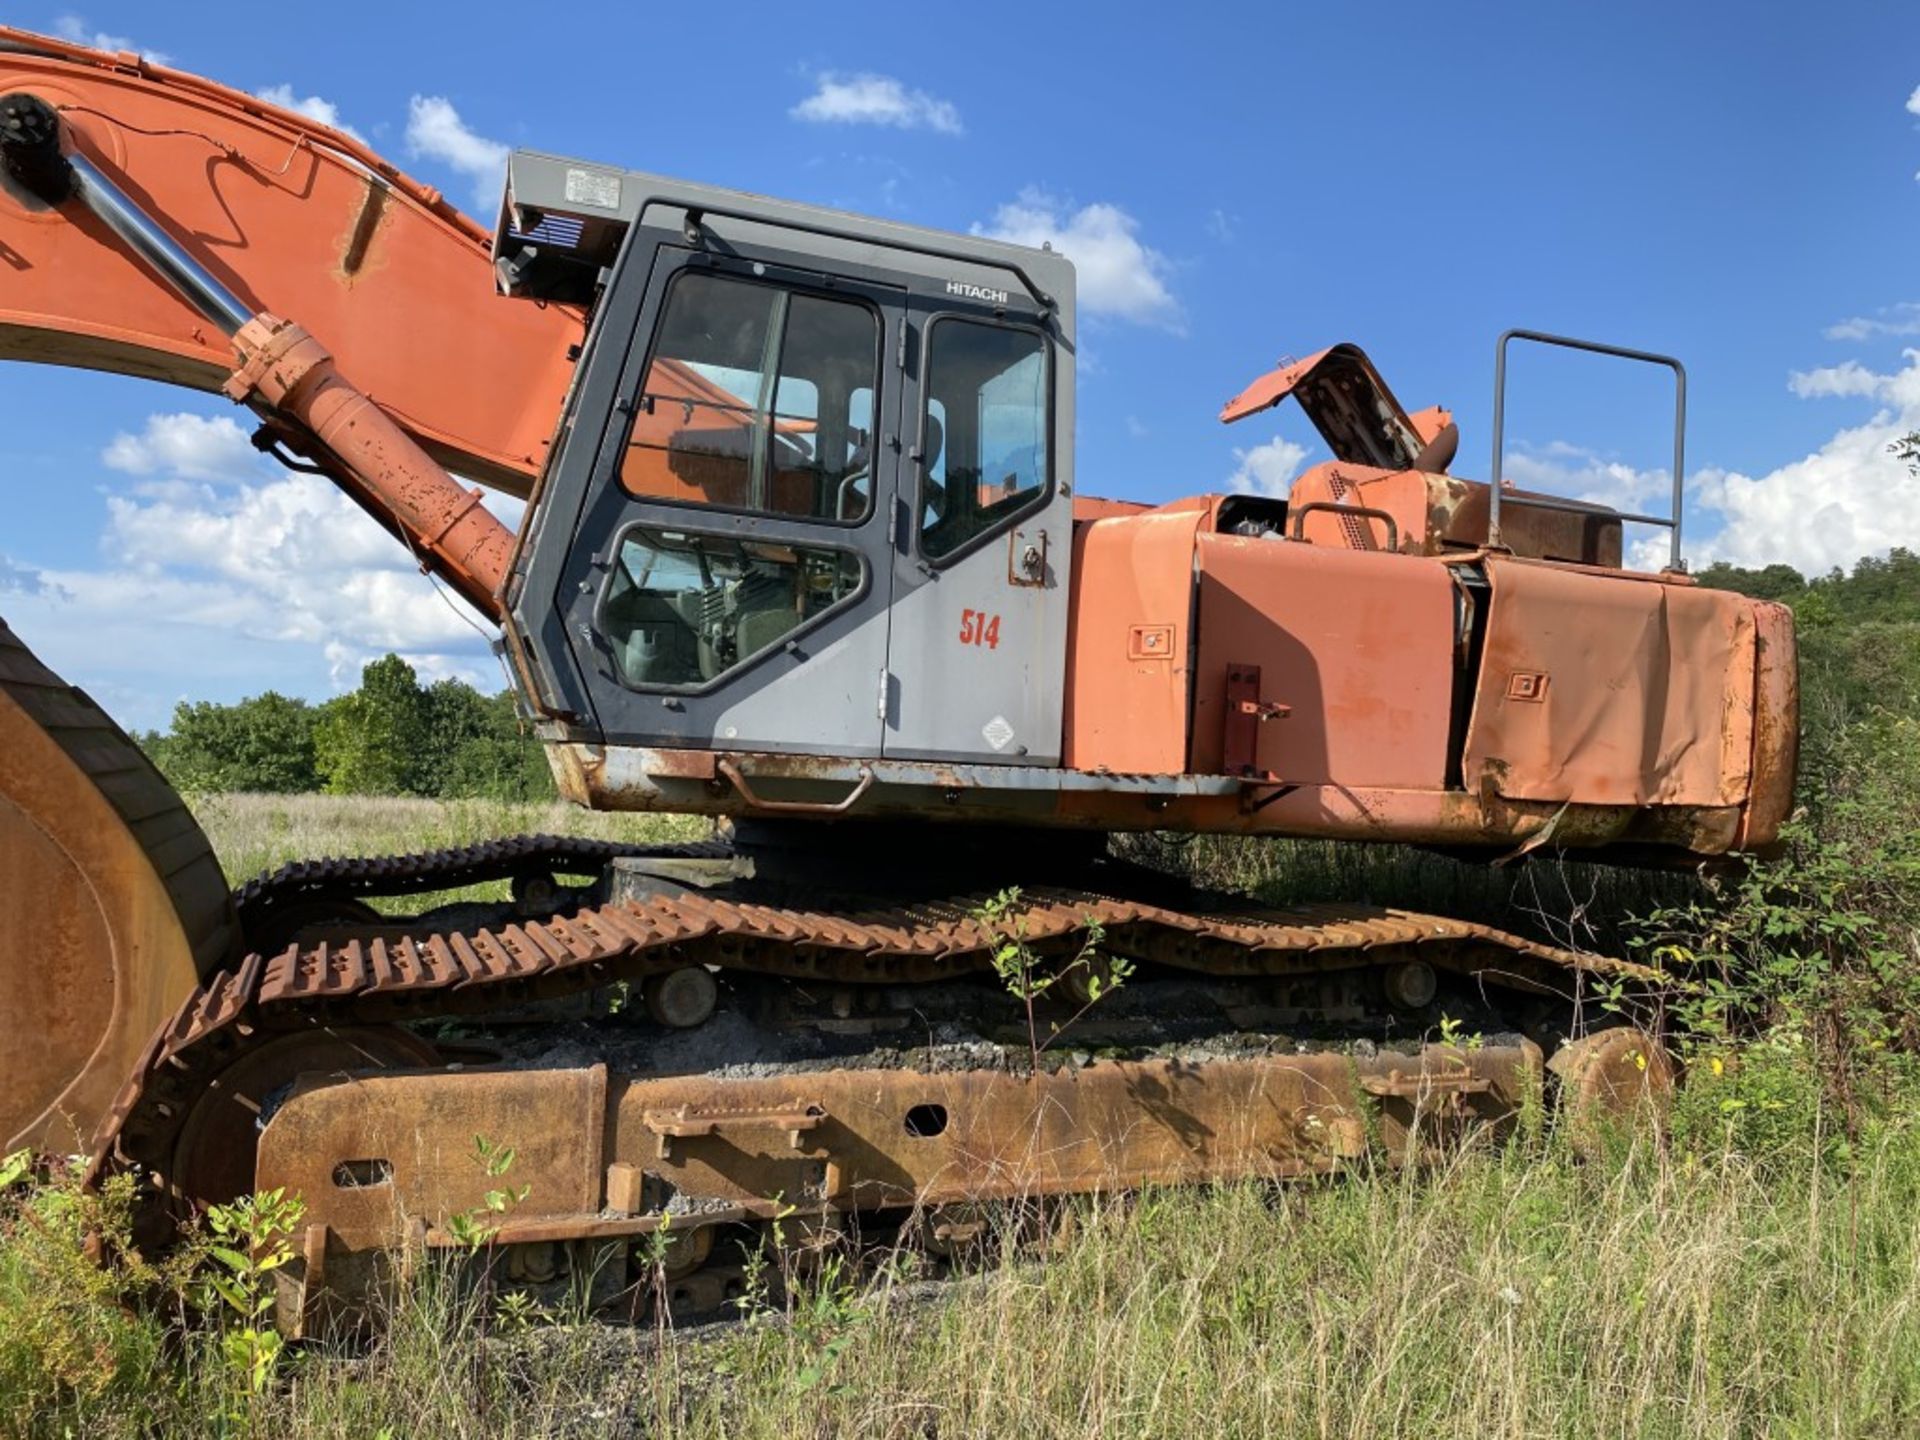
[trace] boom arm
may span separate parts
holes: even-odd
[[[568,350],[582,336],[582,314],[573,306],[487,303],[494,290],[488,235],[427,186],[413,181],[349,136],[235,90],[124,54],[111,55],[0,26],[0,95],[35,95],[58,112],[63,148],[99,167],[145,215],[163,217],[171,240],[254,315],[267,312],[296,321],[325,342],[340,370],[442,465],[522,496],[541,467],[571,372]],[[156,378],[207,391],[222,391],[236,365],[228,335],[150,272],[92,213],[40,199],[14,175],[0,176],[0,358],[28,359]]]

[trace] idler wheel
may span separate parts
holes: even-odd
[[[657,1263],[660,1277],[669,1282],[683,1280],[706,1264],[713,1251],[717,1226],[695,1222],[683,1228],[677,1216],[666,1228],[664,1241],[651,1236],[635,1245],[635,1255],[645,1278],[650,1278]]]
[[[285,1088],[301,1074],[434,1067],[440,1062],[432,1046],[405,1030],[390,1026],[361,1026],[285,1034],[248,1049],[219,1074],[194,1103],[175,1138],[169,1187],[183,1200],[195,1205],[223,1203],[254,1190],[257,1136]]]
[[[1548,1061],[1548,1069],[1558,1078],[1561,1112],[1567,1117],[1575,1147],[1583,1154],[1596,1154],[1637,1123],[1662,1124],[1676,1086],[1672,1059],[1660,1043],[1635,1026],[1623,1025],[1596,1032],[1562,1045]]]

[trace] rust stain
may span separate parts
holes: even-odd
[[[324,1230],[323,1277],[307,1275],[297,1304],[309,1308],[320,1283],[334,1282],[337,1299],[371,1269],[366,1257],[402,1244],[413,1227],[426,1245],[456,1243],[438,1230],[450,1216],[483,1208],[490,1180],[469,1158],[474,1132],[516,1149],[515,1178],[529,1188],[495,1243],[541,1244],[640,1237],[670,1222],[674,1227],[916,1206],[936,1207],[1250,1177],[1278,1179],[1330,1174],[1367,1155],[1370,1131],[1387,1166],[1430,1160],[1470,1133],[1498,1136],[1511,1130],[1544,1074],[1540,1049],[1524,1040],[1472,1050],[1433,1044],[1414,1054],[1295,1054],[1212,1060],[1097,1061],[1082,1068],[1022,1076],[991,1068],[931,1074],[892,1069],[853,1069],[746,1078],[617,1076],[603,1066],[548,1071],[371,1073],[304,1080],[276,1113],[260,1139],[256,1185],[288,1188],[308,1198],[307,1223]]]
[[[376,177],[368,175],[362,199],[342,252],[340,270],[343,277],[350,280],[358,276],[364,266],[386,210],[389,193],[388,187]]]

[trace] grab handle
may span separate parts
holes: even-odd
[[[875,778],[871,767],[861,766],[857,783],[845,797],[836,802],[792,801],[778,801],[762,799],[752,789],[747,778],[731,758],[721,758],[716,767],[751,809],[772,813],[835,815],[847,813],[871,787]]]

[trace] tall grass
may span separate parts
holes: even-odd
[[[1667,929],[1728,978],[1688,1049],[1694,1067],[1667,1130],[1583,1161],[1551,1131],[1498,1153],[1470,1150],[1434,1171],[1280,1188],[1252,1184],[1093,1201],[1045,1256],[1021,1255],[929,1293],[903,1259],[861,1279],[833,1267],[813,1271],[785,1304],[709,1335],[564,1323],[508,1335],[499,1308],[425,1270],[361,1350],[304,1349],[268,1390],[237,1408],[213,1336],[181,1319],[180,1276],[92,1268],[78,1241],[99,1207],[65,1180],[0,1186],[0,1435],[545,1436],[1375,1436],[1898,1436],[1920,1433],[1920,1081],[1898,1021],[1917,1013],[1920,751],[1909,723],[1845,760],[1788,857],[1715,896],[1563,865],[1509,873],[1391,849],[1205,840],[1129,842],[1165,867],[1274,901],[1358,898],[1486,918],[1576,941],[1664,904]],[[675,839],[701,826],[497,804],[220,796],[199,810],[236,879],[300,855],[414,850],[529,829]]]
[[[1189,836],[1152,833],[1116,837],[1117,853],[1213,890],[1251,895],[1275,905],[1358,901],[1475,920],[1569,948],[1619,954],[1632,942],[1630,917],[1687,901],[1698,893],[1698,879],[1683,870],[1631,869],[1544,856],[1522,864],[1498,864],[1498,851],[1473,860],[1402,845],[1208,835]]]
[[[1586,1436],[1910,1435],[1920,1420],[1920,1134],[1905,1125],[1882,1132],[1841,1171],[1808,1142],[1764,1166],[1716,1133],[1709,1105],[1694,1143],[1640,1144],[1601,1162],[1578,1163],[1554,1137],[1498,1154],[1468,1153],[1427,1174],[1288,1188],[1249,1185],[1090,1202],[1051,1256],[1008,1262],[931,1294],[894,1276],[854,1283],[830,1270],[781,1310],[703,1338],[578,1324],[482,1340],[488,1313],[466,1293],[427,1277],[405,1295],[371,1350],[351,1357],[314,1348],[240,1417],[240,1430],[265,1435],[528,1436],[532,1435],[1078,1437],[1137,1435]],[[156,1332],[118,1346],[123,1368],[103,1385],[17,1390],[0,1427],[17,1434],[221,1434],[219,1379],[191,1343],[168,1363]],[[0,1318],[17,1314],[16,1241],[0,1248]],[[1820,1118],[1801,1114],[1803,1142]]]
[[[521,833],[549,833],[641,842],[690,839],[708,834],[709,822],[698,817],[591,812],[563,802],[521,803],[481,799],[445,801],[405,797],[343,797],[314,794],[202,794],[191,797],[191,805],[233,885],[294,859],[417,852]]]

